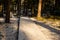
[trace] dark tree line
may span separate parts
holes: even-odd
[[[31,10],[32,17],[33,16],[35,16],[40,17],[45,15],[42,14],[47,14],[45,16],[49,16],[47,15],[52,16],[52,15],[55,16],[60,16],[60,7],[59,3],[60,5],[60,0],[24,0],[22,4],[22,7],[25,12],[24,12],[27,16],[28,12],[27,12],[30,8]],[[18,4],[18,0],[7,0],[3,1],[5,0],[0,0],[0,4],[1,2],[4,6],[4,8],[6,15],[5,19],[6,17],[6,21],[4,22],[9,22],[10,20],[10,6],[11,4],[9,3],[16,4],[17,4],[16,7]],[[12,5],[12,7],[13,7],[13,6]],[[31,16],[31,15],[30,14],[30,16]]]
[[[41,14],[42,14],[44,13],[48,15],[59,16],[59,13],[60,13],[59,11],[60,11],[60,5],[59,4],[60,4],[60,1],[59,0],[42,0],[42,13]],[[26,0],[24,1],[25,3],[24,4],[27,4],[23,6],[27,8],[31,8],[33,10],[34,9],[34,12],[33,13],[35,13],[37,10],[36,9],[38,9],[38,3],[39,3],[39,0]],[[47,14],[48,12],[49,14]],[[36,10],[36,11],[35,11]]]

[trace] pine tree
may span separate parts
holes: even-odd
[[[42,0],[39,0],[38,6],[38,10],[37,19],[38,20],[42,18],[41,15],[42,4]]]

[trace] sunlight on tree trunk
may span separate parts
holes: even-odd
[[[39,0],[38,6],[38,10],[37,19],[38,20],[42,19],[41,14],[42,2],[42,0]]]
[[[0,13],[2,10],[2,5],[0,5]]]

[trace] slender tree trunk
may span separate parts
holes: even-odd
[[[32,16],[34,16],[34,6],[32,4]]]
[[[4,5],[6,17],[5,16],[5,21],[6,23],[10,23],[10,1],[8,0],[6,0]]]
[[[42,0],[39,0],[38,8],[38,12],[37,17],[38,20],[41,19],[41,14],[42,4]]]

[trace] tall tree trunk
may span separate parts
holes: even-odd
[[[21,11],[21,0],[16,0],[18,1],[17,4],[18,16],[19,17],[20,17]]]
[[[38,11],[37,18],[38,20],[41,19],[41,14],[42,4],[42,0],[39,0],[38,7]]]
[[[6,17],[5,16],[5,21],[6,23],[10,23],[10,1],[8,0],[6,0],[4,5]]]

